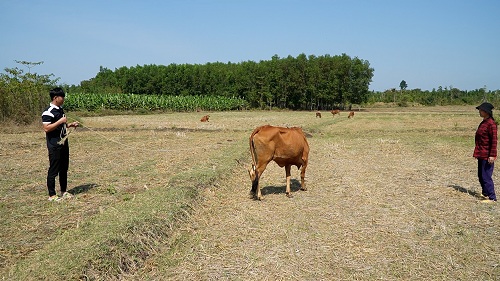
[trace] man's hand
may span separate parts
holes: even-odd
[[[68,123],[68,127],[78,127],[79,126],[79,122],[78,121],[74,121],[76,122],[73,122],[69,124]]]

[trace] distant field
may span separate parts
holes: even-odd
[[[75,198],[57,203],[48,203],[45,180],[48,163],[44,134],[39,127],[18,128],[2,127],[0,137],[1,179],[0,280],[268,280],[500,280],[500,206],[479,203],[476,162],[472,157],[475,130],[481,120],[474,107],[449,107],[372,109],[357,110],[353,119],[347,119],[347,111],[335,116],[324,110],[321,118],[315,118],[315,113],[286,111],[203,112],[95,117],[81,117],[77,112],[69,113],[70,118],[78,120],[84,125],[69,135],[71,153],[69,188]],[[261,181],[264,201],[255,201],[249,197],[250,182],[246,171],[236,160],[249,164],[248,138],[253,128],[266,124],[285,126],[301,126],[307,134],[311,150],[306,177],[308,191],[299,191],[299,181],[292,181],[293,198],[286,198],[284,170],[273,164],[269,165]],[[201,123],[198,119],[210,113],[210,123]],[[293,169],[292,179],[299,180],[299,170]],[[499,184],[497,171],[493,178]]]

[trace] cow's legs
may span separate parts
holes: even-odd
[[[302,165],[301,172],[301,190],[306,191],[307,189],[305,182],[305,175],[306,167],[307,167],[305,164],[303,167]]]
[[[286,176],[286,196],[290,198],[294,196],[291,193],[290,183],[291,175],[291,165],[287,165],[285,166]]]
[[[254,195],[258,200],[262,200],[262,197],[260,189],[260,185],[259,180],[261,175],[259,174],[257,170],[256,171],[250,172],[250,177],[253,178],[252,183],[252,188],[250,193]]]
[[[260,184],[261,183],[257,182],[257,188],[256,197],[258,200],[262,200],[263,198],[261,193]]]
[[[264,199],[263,198],[261,193],[260,184],[260,178],[261,178],[263,173],[267,166],[267,162],[265,165],[262,165],[256,168],[256,175],[257,173],[256,182],[256,187],[255,185],[256,190],[255,194],[257,199],[260,200]],[[254,188],[253,186],[252,190]]]

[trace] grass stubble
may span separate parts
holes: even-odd
[[[210,123],[200,123],[196,113],[131,116],[89,117],[82,120],[87,129],[80,129],[71,136],[70,190],[76,193],[76,198],[56,204],[47,203],[44,181],[47,163],[43,132],[34,130],[2,133],[0,154],[6,175],[1,181],[2,211],[0,274],[5,279],[22,279],[157,280],[496,280],[500,279],[499,206],[479,203],[475,160],[471,157],[474,132],[480,120],[473,107],[414,108],[358,111],[353,119],[347,119],[347,115],[314,117],[314,112],[231,112],[211,113]],[[306,177],[308,191],[299,191],[300,183],[293,180],[294,199],[284,197],[284,170],[273,163],[269,165],[262,179],[264,201],[256,201],[249,198],[250,183],[245,167],[240,167],[234,159],[249,163],[248,137],[253,128],[264,124],[301,127],[312,136],[308,139],[311,149]],[[295,169],[292,177],[299,180],[299,172]]]

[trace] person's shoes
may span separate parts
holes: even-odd
[[[68,192],[64,192],[62,195],[62,199],[68,199],[73,198],[73,195],[72,194]]]
[[[51,196],[49,196],[48,201],[55,202],[60,201],[61,199],[59,196],[55,195]]]
[[[487,199],[483,199],[482,201],[481,199],[481,203],[489,204],[490,203],[496,203],[496,200]]]
[[[479,194],[479,197],[482,199],[489,199],[489,197],[482,194]]]

